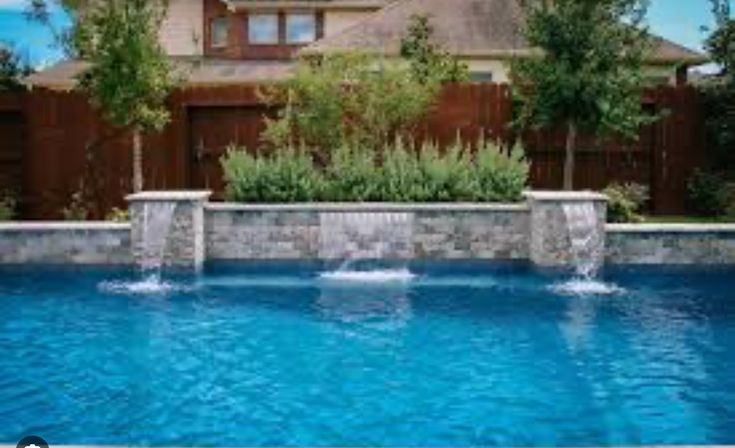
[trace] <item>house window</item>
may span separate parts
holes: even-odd
[[[316,18],[315,14],[301,13],[297,14],[288,14],[286,21],[286,39],[288,44],[304,44],[314,42],[316,39]]]
[[[493,73],[491,72],[472,72],[470,75],[470,80],[473,82],[484,83],[488,83],[493,82]]]
[[[279,20],[277,14],[250,14],[248,18],[248,30],[249,42],[253,44],[275,44],[279,43]]]
[[[226,47],[228,43],[229,23],[227,18],[216,18],[211,21],[210,26],[210,40],[211,46],[215,48],[219,48]]]

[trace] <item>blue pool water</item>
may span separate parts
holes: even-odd
[[[168,278],[168,289],[156,291],[131,272],[100,269],[0,268],[0,443],[14,444],[28,433],[42,436],[51,444],[79,444],[181,446],[468,446],[472,445],[565,446],[735,443],[735,269],[619,269],[605,274],[606,294],[575,294],[559,286],[566,280],[562,275],[534,272],[526,267],[457,263],[412,266],[412,280],[363,278],[361,282],[319,277],[321,267],[291,264],[215,266],[200,278]]]

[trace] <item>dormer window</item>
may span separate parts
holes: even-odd
[[[279,19],[278,14],[250,14],[248,17],[248,32],[249,42],[252,44],[279,44]]]
[[[316,29],[316,18],[315,14],[305,13],[289,13],[286,18],[286,40],[288,44],[307,44],[315,41],[317,32]]]
[[[227,18],[222,17],[211,20],[210,25],[210,41],[211,47],[216,48],[222,48],[228,46],[229,32],[229,22]]]

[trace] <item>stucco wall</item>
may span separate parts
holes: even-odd
[[[696,225],[674,224],[665,225],[653,224],[616,224],[607,226],[607,262],[613,264],[735,264],[735,225]]]
[[[261,206],[256,205],[210,204],[205,211],[205,235],[208,259],[221,260],[246,259],[285,259],[376,258],[378,254],[384,258],[407,259],[524,259],[528,257],[529,212],[525,205],[390,205],[341,204]],[[389,223],[385,225],[370,225],[376,218]],[[362,225],[349,225],[350,221]]]
[[[161,42],[168,55],[182,56],[201,55],[203,51],[203,4],[202,0],[169,0],[169,4],[168,15],[162,26],[160,33]]]
[[[0,263],[5,264],[131,264],[130,231],[130,224],[100,223],[14,223],[0,224]]]
[[[326,10],[324,16],[324,34],[326,38],[340,32],[364,19],[370,15],[373,11],[336,11]]]

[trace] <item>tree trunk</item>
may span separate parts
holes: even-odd
[[[141,131],[137,128],[133,130],[133,192],[137,193],[143,190],[143,165],[142,140]]]
[[[564,190],[569,191],[574,189],[575,152],[576,148],[578,130],[575,122],[571,121],[568,124],[566,144],[566,151],[563,178],[563,184]]]

